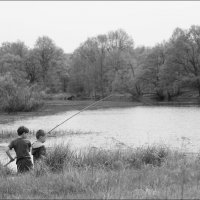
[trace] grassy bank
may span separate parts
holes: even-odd
[[[10,172],[2,168],[0,176],[0,198],[45,198],[49,199],[53,198],[98,199],[150,199],[154,198],[159,199],[182,199],[200,198],[199,184],[200,176],[200,164],[198,156],[194,157],[187,157],[182,154],[170,150],[164,147],[149,147],[132,150],[120,151],[108,151],[97,149],[89,149],[87,153],[78,153],[71,151],[69,147],[57,146],[48,153],[46,161],[38,164],[32,172],[21,176],[14,175],[9,175]]]

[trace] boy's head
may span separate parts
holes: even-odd
[[[44,131],[45,130],[41,130],[41,129],[37,131],[36,134],[36,139],[43,143],[44,143],[46,139],[46,135]]]
[[[20,126],[17,131],[19,137],[20,136],[21,136],[25,138],[27,137],[27,133],[29,133],[29,129],[23,126]]]

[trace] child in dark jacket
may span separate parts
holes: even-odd
[[[44,143],[46,139],[46,135],[44,131],[40,129],[40,131],[39,129],[36,133],[36,137],[37,141],[35,141],[32,145],[32,152],[34,164],[37,160],[38,161],[44,158],[46,154],[46,149],[43,143]]]
[[[15,160],[14,159],[11,155],[10,152],[10,150],[14,149],[16,154],[16,159],[17,169],[18,173],[22,173],[27,172],[32,169],[33,165],[31,159],[30,153],[31,143],[28,139],[27,141],[27,136],[29,132],[29,129],[23,126],[22,126],[17,129],[18,137],[18,138],[14,140],[11,141],[6,150],[6,152],[11,162]]]

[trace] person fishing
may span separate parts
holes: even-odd
[[[31,143],[27,138],[29,131],[29,129],[24,126],[20,126],[17,130],[18,136],[19,137],[11,141],[6,150],[6,153],[9,158],[10,158],[10,162],[9,163],[14,161],[16,159],[12,157],[10,153],[11,150],[14,149],[16,154],[16,158],[17,172],[20,173],[24,173],[30,171],[33,167],[33,165],[30,154],[31,144]]]
[[[33,160],[34,164],[38,161],[39,161],[45,158],[46,154],[46,149],[44,143],[46,140],[46,132],[45,134],[44,130],[41,129],[37,131],[36,134],[36,138],[37,140],[32,144],[32,148],[31,153],[33,156]]]

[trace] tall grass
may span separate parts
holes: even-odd
[[[56,146],[48,152],[46,160],[40,162],[32,172],[22,175],[10,177],[11,176],[0,176],[0,198],[46,198],[85,199],[155,199],[197,199],[200,197],[199,184],[200,165],[199,157],[187,157],[180,153],[171,151],[168,149],[157,147],[153,147],[141,148],[136,150],[118,151],[107,151],[99,149],[90,149],[86,152],[75,152],[70,150],[70,146]],[[157,157],[162,152],[162,158],[161,162]],[[157,155],[152,156],[152,152]],[[136,165],[135,160],[138,160]],[[138,168],[138,161],[140,165]]]
[[[165,160],[169,153],[169,149],[162,147],[147,147],[139,148],[131,150],[107,150],[95,148],[91,148],[84,152],[76,152],[71,150],[69,145],[63,145],[56,146],[48,152],[45,161],[47,166],[54,171],[63,170],[65,166],[71,166],[77,168],[96,168],[100,169],[101,168],[106,170],[110,170],[126,168],[135,168],[137,169],[142,167],[143,165],[150,164],[154,166],[160,166],[163,161]]]
[[[12,175],[14,175],[14,171],[8,167],[6,166],[5,168],[0,162],[0,177],[8,177]]]

